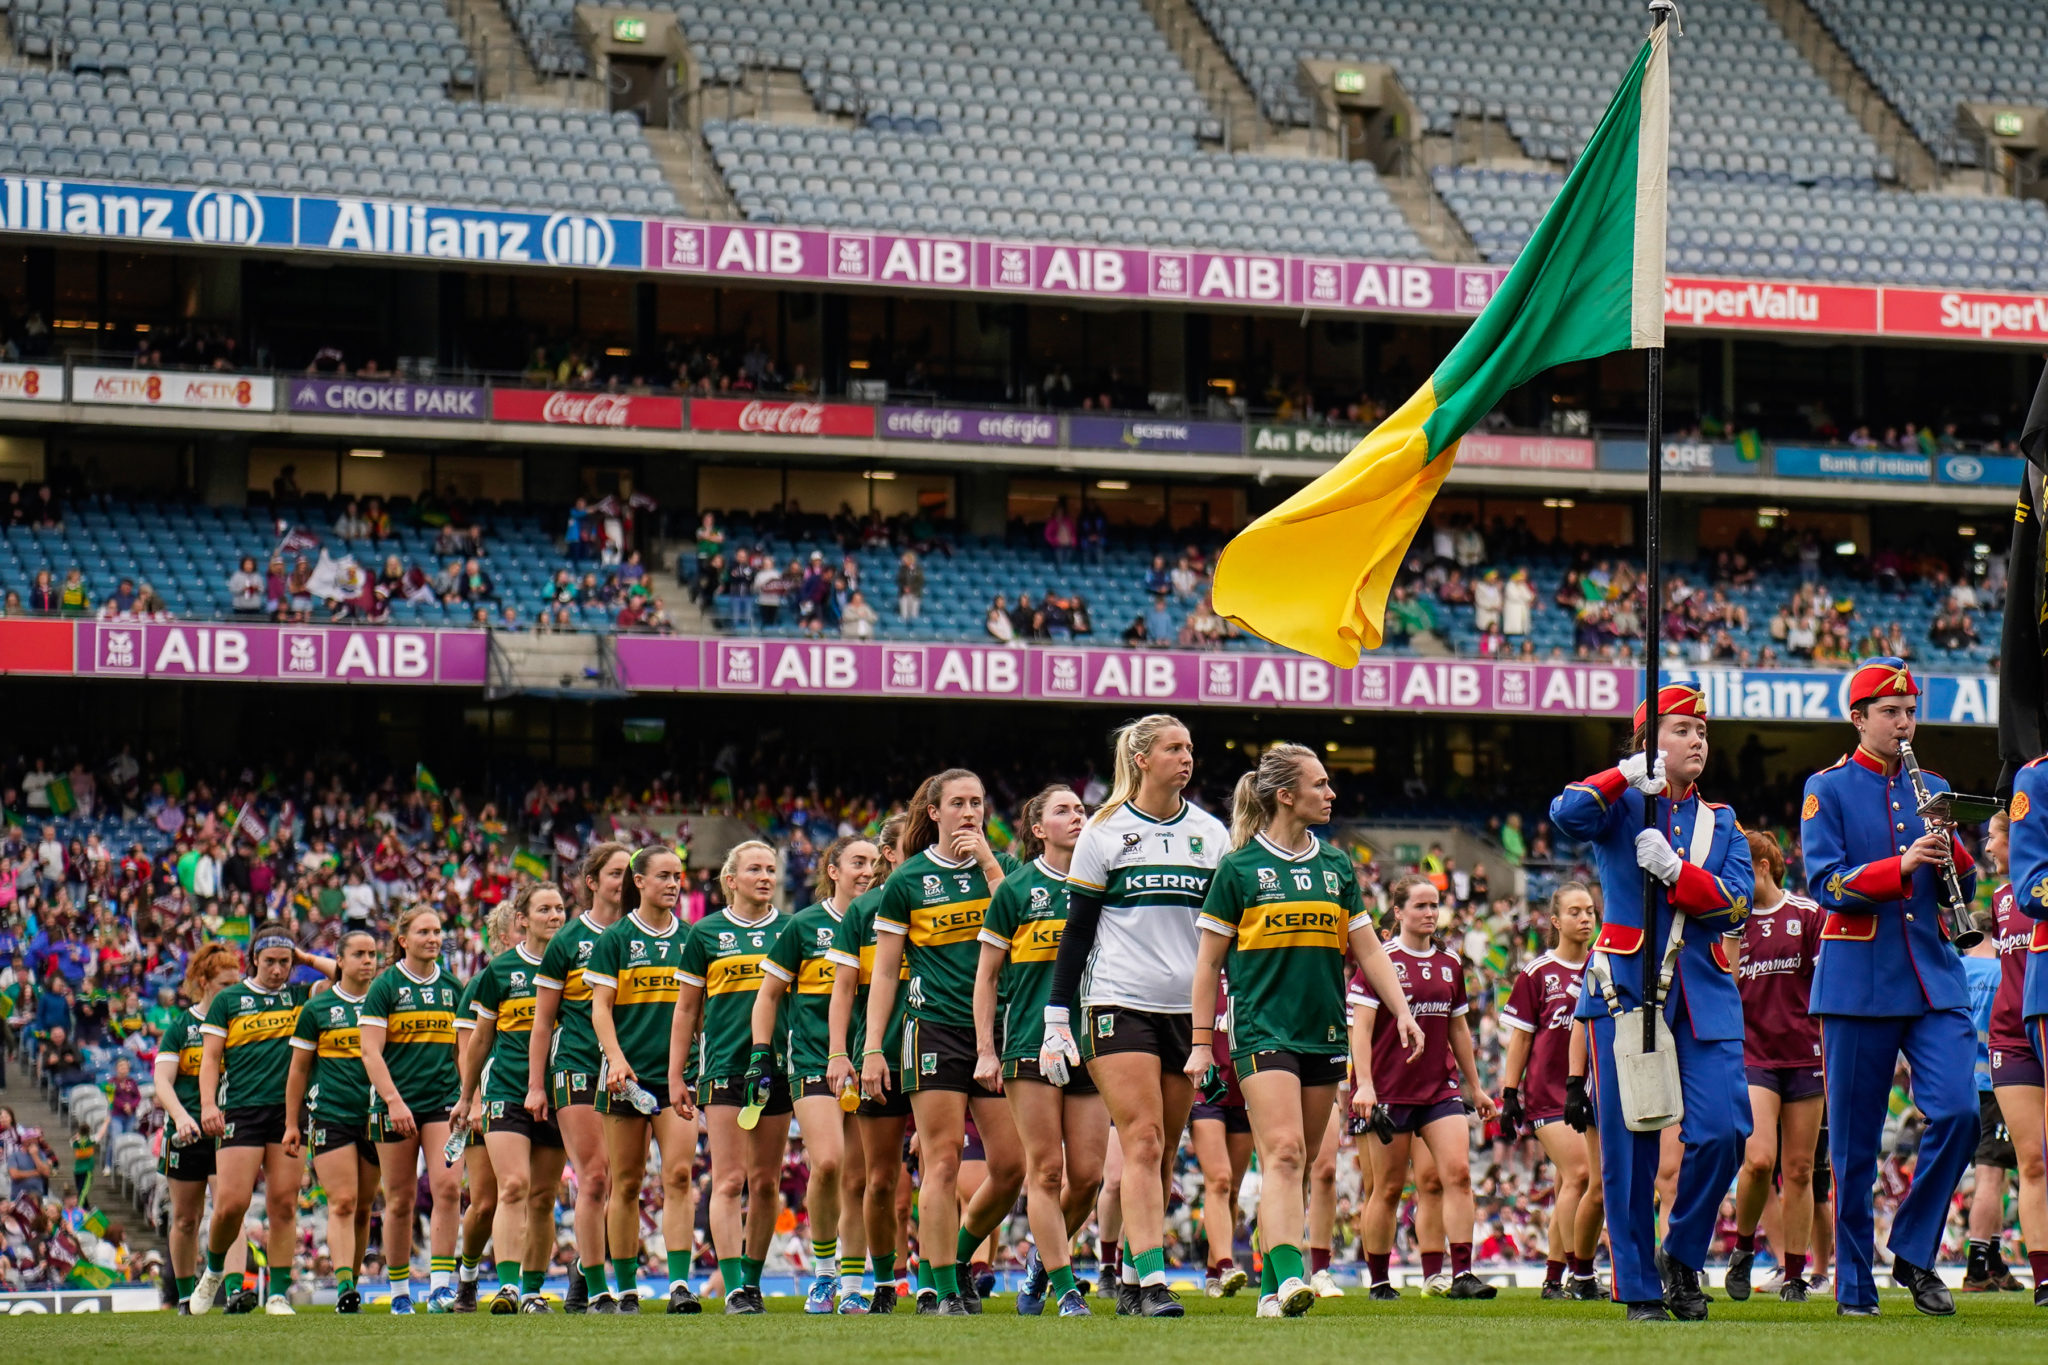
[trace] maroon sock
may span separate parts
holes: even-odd
[[[1453,1275],[1469,1273],[1472,1265],[1472,1244],[1468,1242],[1451,1242],[1450,1247],[1450,1257]]]
[[[1786,1253],[1783,1259],[1786,1282],[1803,1281],[1806,1258],[1804,1253]]]
[[[2048,1250],[2035,1250],[2029,1249],[2028,1257],[2036,1288],[2048,1285]]]
[[[1737,1233],[1735,1239],[1736,1249],[1745,1252],[1754,1254],[1757,1238],[1754,1231],[1748,1234]]]
[[[1374,1285],[1389,1283],[1389,1273],[1390,1253],[1375,1253],[1367,1252],[1367,1260],[1370,1283]]]
[[[1432,1277],[1442,1272],[1444,1258],[1444,1253],[1440,1251],[1429,1251],[1425,1250],[1420,1253],[1421,1264],[1425,1278]]]
[[[1555,1259],[1548,1259],[1546,1263],[1545,1285],[1557,1285],[1561,1283],[1565,1263]]]
[[[1311,1274],[1328,1270],[1331,1263],[1331,1249],[1326,1247],[1309,1247],[1309,1253]]]
[[[1219,1279],[1234,1268],[1234,1259],[1230,1256],[1225,1256],[1214,1264],[1213,1273]]]
[[[1567,1264],[1570,1272],[1574,1277],[1583,1278],[1590,1277],[1593,1273],[1593,1268],[1591,1260],[1579,1257],[1576,1253],[1567,1252]]]

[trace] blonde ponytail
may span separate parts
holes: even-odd
[[[1092,817],[1090,823],[1099,823],[1121,807],[1136,798],[1144,775],[1137,762],[1139,755],[1149,753],[1161,734],[1171,728],[1187,728],[1175,716],[1164,713],[1153,713],[1128,722],[1113,733],[1113,781],[1110,796]]]
[[[1303,763],[1316,757],[1312,750],[1299,744],[1276,744],[1265,749],[1254,769],[1240,776],[1233,793],[1230,836],[1232,849],[1242,848],[1273,821],[1278,811],[1278,796],[1283,791],[1292,790],[1299,780]]]

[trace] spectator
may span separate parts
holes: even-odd
[[[495,587],[490,575],[483,570],[479,559],[473,557],[466,560],[462,569],[461,589],[462,601],[473,604],[495,599]]]
[[[342,512],[337,518],[333,526],[334,535],[343,541],[365,539],[369,533],[369,524],[356,501],[351,500],[346,503]]]
[[[759,622],[763,629],[770,630],[777,626],[782,606],[788,592],[787,582],[772,556],[763,556],[754,576],[754,600]]]
[[[252,615],[261,613],[265,604],[265,580],[258,572],[256,559],[245,555],[227,582],[233,610],[239,614]]]
[[[1197,598],[1206,576],[1197,568],[1192,556],[1184,555],[1178,558],[1170,576],[1173,594],[1178,601],[1191,602]]]
[[[922,602],[926,585],[925,572],[915,551],[906,550],[900,559],[896,580],[899,602],[899,617],[906,622],[918,621],[922,613]]]
[[[1530,633],[1532,617],[1536,599],[1535,589],[1526,570],[1516,568],[1503,589],[1502,633],[1513,640],[1525,637]]]
[[[102,619],[129,620],[136,618],[140,596],[132,579],[123,576],[118,582],[115,591],[101,604],[99,615]]]
[[[840,615],[840,634],[845,638],[865,640],[873,638],[878,620],[877,614],[862,592],[856,589],[850,595]]]
[[[800,627],[804,633],[814,636],[823,636],[827,618],[832,608],[832,576],[825,564],[822,552],[812,550],[798,589],[798,607]]]
[[[1943,609],[1929,628],[1929,638],[1940,650],[1955,651],[1975,646],[1978,638],[1972,619],[1951,602]]]
[[[1099,567],[1103,563],[1107,537],[1107,525],[1105,516],[1099,505],[1084,500],[1078,526],[1079,543],[1083,563],[1091,567]]]
[[[1167,606],[1167,597],[1163,594],[1155,594],[1143,619],[1148,643],[1163,646],[1172,644],[1179,635]]]
[[[56,1027],[51,1030],[45,1041],[40,1060],[40,1067],[46,1079],[62,1093],[88,1079],[81,1052],[64,1027]]]
[[[998,594],[994,599],[985,619],[985,628],[989,636],[999,642],[1006,645],[1015,643],[1017,634],[1004,595]]]
[[[1144,591],[1155,597],[1164,597],[1173,591],[1171,575],[1164,555],[1154,555],[1143,581]]]
[[[1057,500],[1056,505],[1044,528],[1044,539],[1051,558],[1056,567],[1064,569],[1072,562],[1078,539],[1077,526],[1068,509],[1067,499],[1063,496]]]
[[[59,610],[64,614],[74,616],[86,614],[92,610],[93,602],[88,586],[84,581],[82,570],[75,566],[68,570],[58,595]]]
[[[1121,634],[1121,642],[1128,647],[1140,647],[1149,644],[1145,617],[1141,615],[1134,618]]]
[[[1499,632],[1504,600],[1503,587],[1498,569],[1488,568],[1472,588],[1475,628],[1483,634]]]

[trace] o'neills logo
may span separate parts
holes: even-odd
[[[1665,311],[1667,318],[1682,318],[1696,325],[1749,321],[1816,323],[1820,322],[1820,298],[1794,285],[1781,286],[1757,282],[1740,286],[1714,286],[1683,284],[1667,280],[1665,287]]]
[[[540,420],[547,423],[598,426],[622,427],[629,424],[630,398],[624,395],[554,392],[549,394],[541,409]]]
[[[789,403],[749,401],[740,410],[737,421],[739,431],[753,433],[817,435],[823,433],[825,409],[822,404],[797,402]]]

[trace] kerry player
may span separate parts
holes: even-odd
[[[311,1149],[314,1174],[327,1198],[329,1250],[337,1281],[336,1312],[349,1315],[361,1311],[359,1280],[372,1208],[381,1179],[377,1149],[367,1134],[370,1086],[361,1053],[359,1012],[378,970],[379,954],[376,938],[366,930],[345,931],[335,950],[339,975],[332,988],[302,1006],[292,1040],[294,1051],[286,1091],[286,1146],[296,1157],[302,1148],[299,1116],[303,1109],[309,1122],[302,1140]]]

